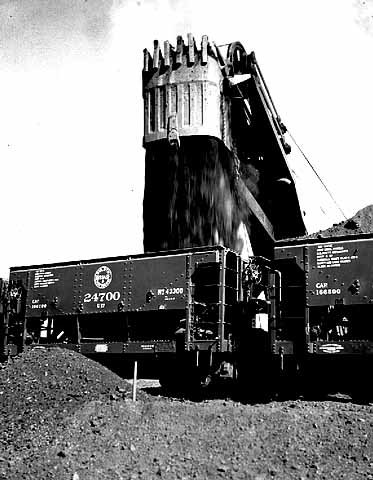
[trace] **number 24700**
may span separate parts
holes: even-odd
[[[119,300],[121,295],[119,291],[112,292],[108,291],[109,292],[100,292],[92,294],[90,293],[85,293],[83,301],[87,303],[92,302],[102,302],[117,301]]]

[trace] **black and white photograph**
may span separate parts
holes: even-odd
[[[373,479],[373,133],[373,0],[0,0],[0,477],[9,480],[332,480]]]

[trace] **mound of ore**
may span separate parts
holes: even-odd
[[[353,235],[369,233],[373,233],[373,205],[370,205],[360,210],[352,217],[337,224],[335,224],[328,228],[300,238],[304,239],[313,239],[333,237],[348,235]]]
[[[75,352],[57,348],[49,349],[37,348],[24,353],[3,365],[0,371],[0,440],[0,449],[31,447],[38,442],[38,436],[52,434],[55,428],[62,423],[67,416],[72,414],[85,403],[96,400],[130,396],[131,390],[130,384],[100,364]]]
[[[1,416],[0,455],[0,478],[10,480],[144,480],[267,479],[373,479],[373,435],[373,404],[354,404],[348,398],[338,397],[324,401],[290,400],[256,404],[236,402],[225,397],[202,401],[196,401],[139,394],[140,401],[134,403],[129,397],[130,385],[100,365],[73,352],[55,349],[50,351],[38,350],[27,352],[0,369],[0,412]]]

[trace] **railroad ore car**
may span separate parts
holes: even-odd
[[[255,391],[261,389],[278,390],[290,386],[305,389],[326,384],[330,389],[347,380],[353,388],[368,388],[366,380],[373,357],[373,261],[373,234],[358,236],[308,240],[300,239],[276,242],[273,260],[255,256],[244,261],[237,253],[222,246],[216,246],[84,261],[12,268],[7,293],[3,298],[3,345],[6,356],[27,348],[62,347],[122,364],[130,363],[134,358],[157,365],[157,375],[163,384],[169,386],[181,381],[185,387],[206,383],[215,376],[235,378]]]
[[[245,264],[237,253],[220,246],[75,262],[12,268],[10,273],[9,290],[13,306],[7,320],[7,329],[5,342],[7,353],[16,352],[26,348],[57,346],[75,350],[83,354],[111,358],[123,363],[125,358],[155,358],[162,367],[159,375],[163,383],[169,382],[174,376],[173,361],[175,356],[187,378],[192,370],[198,372],[193,376],[193,381],[207,377],[213,369],[217,370],[224,361],[232,365],[232,356],[235,346],[233,335],[233,313],[238,303],[242,302],[244,294],[241,278]]]
[[[281,273],[281,309],[276,326],[277,336],[275,351],[280,353],[285,358],[296,359],[296,363],[309,389],[320,383],[324,383],[323,388],[337,388],[342,384],[348,384],[355,390],[371,390],[368,380],[372,366],[373,342],[373,234],[362,234],[326,238],[300,239],[277,242],[275,248],[275,266]]]

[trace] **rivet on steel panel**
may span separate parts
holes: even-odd
[[[201,61],[202,65],[203,65],[207,64],[208,58],[208,37],[207,35],[203,35],[202,37],[201,46]]]

